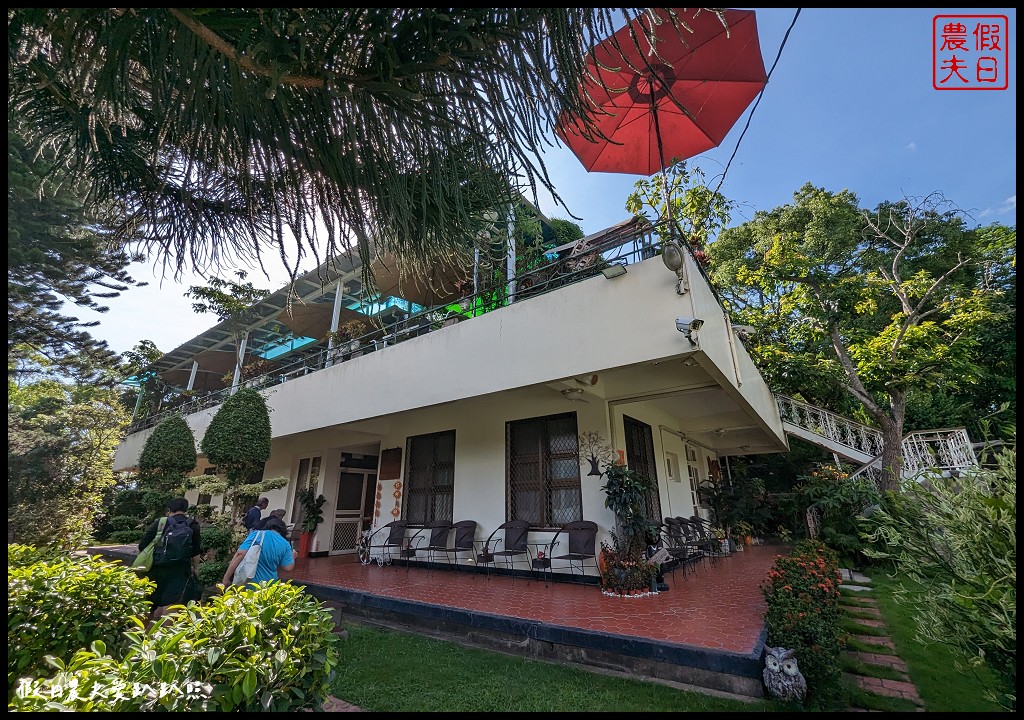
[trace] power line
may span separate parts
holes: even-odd
[[[736,155],[740,144],[750,124],[753,114],[761,100],[768,83],[766,84],[759,94],[748,116],[745,126],[727,163],[720,180],[715,190],[716,194],[724,182],[726,175],[731,164]],[[784,36],[776,57],[767,75],[767,81],[770,81],[771,76],[781,57],[782,52],[799,15],[802,9],[798,7],[792,21]]]

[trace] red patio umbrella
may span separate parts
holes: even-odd
[[[556,130],[588,171],[650,175],[665,168],[671,160],[687,159],[719,145],[767,81],[753,10],[725,10],[722,18],[709,10],[676,8],[674,19],[668,9],[657,8],[639,17],[594,48],[588,61],[589,77],[580,89],[591,105],[593,126],[564,114]]]

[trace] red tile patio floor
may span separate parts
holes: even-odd
[[[776,556],[785,552],[783,547],[753,546],[688,575],[684,582],[682,567],[666,577],[670,590],[650,597],[620,598],[604,596],[595,585],[584,585],[469,573],[400,566],[359,565],[352,555],[298,560],[295,569],[281,576],[308,585],[335,588],[388,599],[456,609],[476,614],[538,622],[548,625],[614,636],[623,636],[747,655],[759,651],[765,606],[759,587]]]

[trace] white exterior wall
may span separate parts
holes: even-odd
[[[581,282],[339,364],[263,391],[268,398],[274,438],[455,401],[700,351],[702,366],[745,406],[750,406],[765,432],[775,437],[780,450],[787,446],[775,402],[739,342],[735,342],[714,297],[691,264],[691,291],[681,296],[675,293],[675,278],[658,257],[630,266],[626,275],[609,280],[599,275]],[[130,435],[116,452],[115,469],[134,467],[149,431]],[[699,317],[705,321],[692,346],[675,328],[675,317]],[[217,408],[209,408],[186,418],[199,439]],[[736,369],[729,341],[734,341],[741,380],[737,387]]]

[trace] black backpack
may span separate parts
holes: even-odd
[[[153,555],[153,566],[185,560],[189,560],[192,556],[192,530],[189,517],[175,515],[168,518],[163,534],[156,542]]]

